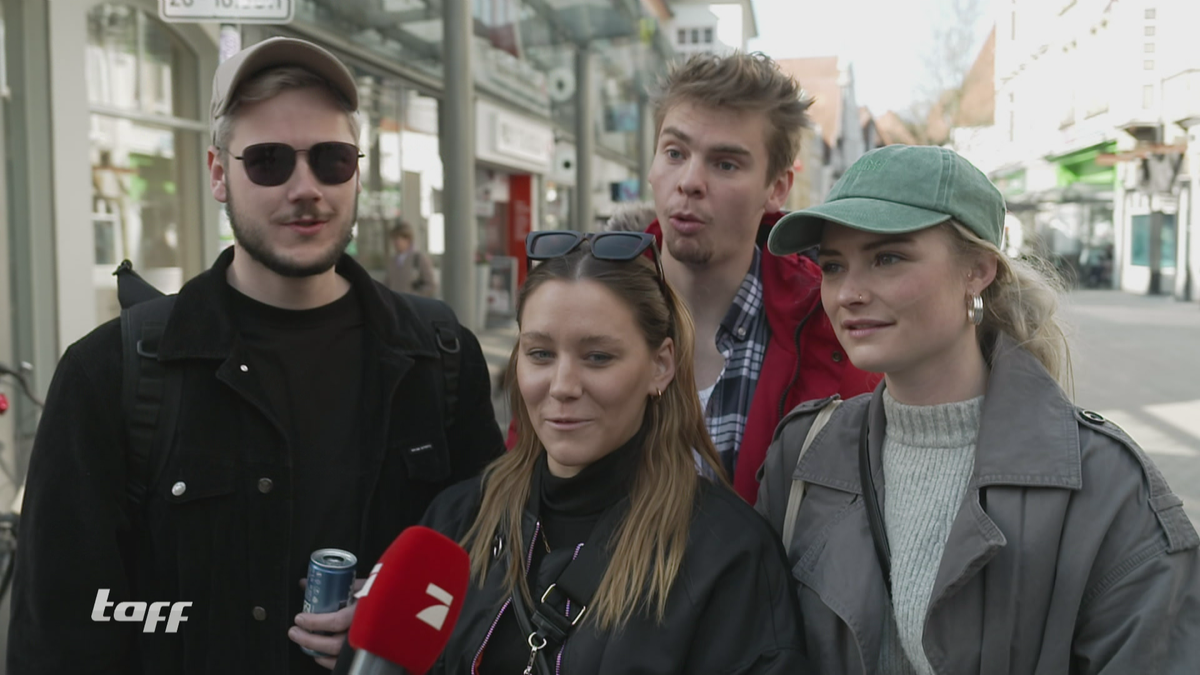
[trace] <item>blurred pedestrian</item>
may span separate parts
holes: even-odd
[[[388,266],[385,283],[391,290],[402,293],[411,293],[428,297],[437,297],[438,285],[431,257],[424,252],[416,249],[414,245],[415,235],[414,228],[406,221],[399,219],[389,232],[394,254]]]
[[[1069,379],[1069,354],[1056,309],[1061,283],[1001,251],[1005,202],[981,172],[948,148],[889,146],[862,156],[834,186],[826,203],[783,217],[770,234],[770,249],[784,255],[819,244],[824,306],[853,364],[886,377],[876,390],[838,405],[827,399],[804,404],[783,422],[765,463],[758,508],[785,539],[798,587],[806,644],[822,673],[1057,675],[1064,673],[1120,673],[1195,674],[1200,660],[1200,538],[1157,467],[1118,426],[1072,404],[1060,383]]]

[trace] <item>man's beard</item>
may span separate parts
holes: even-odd
[[[357,196],[355,197],[353,210],[344,236],[315,261],[307,264],[300,264],[284,258],[272,250],[264,235],[264,229],[276,226],[268,222],[262,228],[244,227],[239,223],[234,206],[234,197],[227,183],[225,208],[235,239],[240,246],[251,258],[278,275],[291,278],[299,278],[320,275],[333,268],[353,238],[353,225],[357,218]],[[307,215],[313,216],[317,215],[312,207],[301,207],[301,211],[296,214],[297,218]],[[334,226],[332,220],[326,226]]]
[[[700,266],[707,265],[713,257],[712,247],[693,238],[686,238],[677,234],[669,237],[664,228],[664,233],[663,237],[665,245],[672,258],[678,262],[690,266]]]

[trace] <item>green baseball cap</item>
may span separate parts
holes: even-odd
[[[954,219],[988,242],[1001,247],[1006,209],[1001,193],[981,171],[951,149],[929,146],[890,145],[871,151],[859,158],[834,185],[824,204],[786,214],[769,233],[768,246],[771,253],[778,255],[792,254],[819,244],[825,222],[832,222],[869,232],[895,234],[917,231]]]

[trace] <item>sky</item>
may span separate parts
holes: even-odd
[[[950,0],[753,0],[759,36],[749,42],[750,51],[761,51],[775,58],[839,56],[853,63],[858,103],[869,107],[877,116],[888,110],[906,111],[915,98],[914,89],[921,80],[923,52],[928,48],[934,26],[943,21]],[[736,36],[740,31],[740,12],[733,6],[713,6],[713,10],[720,17],[718,37],[728,44],[739,44]],[[991,25],[990,16],[977,27],[980,47]]]

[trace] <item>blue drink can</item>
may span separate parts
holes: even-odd
[[[326,613],[335,612],[347,606],[353,593],[357,560],[356,556],[345,550],[328,548],[314,551],[310,557],[303,609],[304,613]],[[303,647],[302,651],[308,655],[321,657],[329,655]]]

